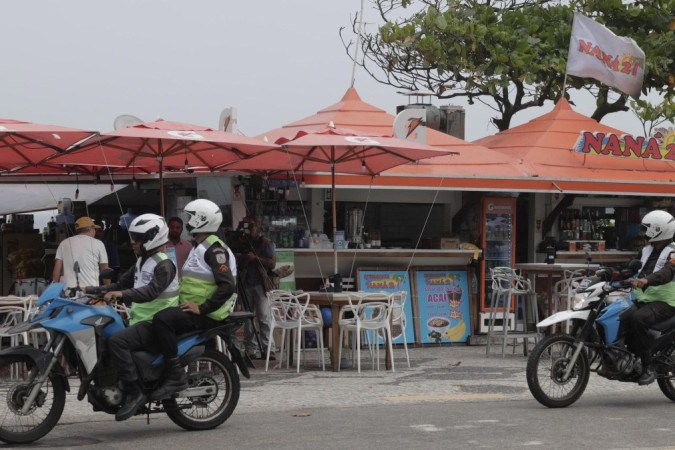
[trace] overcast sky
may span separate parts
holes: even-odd
[[[302,118],[338,101],[351,83],[352,64],[340,42],[339,27],[350,27],[350,21],[360,6],[360,0],[268,0],[249,1],[199,0],[119,0],[113,1],[67,0],[54,1],[4,0],[2,4],[3,25],[0,29],[3,63],[0,73],[0,117],[104,131],[112,131],[114,118],[121,114],[132,114],[146,121],[162,118],[215,127],[223,107],[237,106],[239,128],[243,134],[253,136]],[[397,105],[407,103],[407,98],[397,93],[395,88],[374,82],[365,72],[357,69],[355,86],[363,100],[393,114]],[[466,140],[474,140],[497,131],[488,122],[491,112],[479,106],[466,106]],[[631,113],[620,113],[602,122],[633,134],[643,135],[641,124]],[[590,116],[593,110],[592,100],[572,93],[577,111]],[[517,115],[512,125],[523,123],[550,110],[551,102],[547,106],[530,113]],[[366,1],[365,21],[375,22],[377,18]],[[449,102],[435,100],[439,106]]]

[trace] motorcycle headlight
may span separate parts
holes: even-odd
[[[575,293],[574,296],[572,309],[574,310],[583,309],[586,305],[586,301],[588,297],[588,293]]]

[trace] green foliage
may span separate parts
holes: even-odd
[[[546,100],[556,100],[561,97],[574,10],[580,10],[606,26],[619,35],[632,37],[645,52],[647,61],[643,93],[653,90],[671,104],[675,87],[675,17],[675,0],[642,0],[625,4],[620,0],[574,0],[570,2],[547,0],[478,0],[371,0],[383,20],[376,33],[360,32],[361,59],[357,61],[376,80],[401,89],[434,91],[441,98],[466,97],[469,103],[480,101],[492,106],[498,114],[492,119],[499,130],[508,129],[513,115],[531,106],[542,106]],[[597,108],[593,116],[597,120],[613,112],[628,110],[627,96],[613,90],[611,102],[608,88],[591,79],[568,77],[567,85],[588,90],[597,97]],[[343,40],[348,51],[352,43]],[[358,34],[356,20],[353,29]]]

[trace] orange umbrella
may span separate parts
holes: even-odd
[[[335,248],[336,216],[335,176],[337,172],[374,176],[391,167],[432,157],[456,154],[450,151],[436,148],[406,140],[383,136],[367,135],[357,131],[330,126],[321,130],[299,131],[293,139],[281,138],[276,141],[283,149],[272,151],[227,165],[226,168],[237,170],[283,170],[319,172],[330,172],[332,191],[332,229],[334,244],[334,256],[335,272],[337,272],[337,252]]]
[[[270,144],[258,139],[243,136],[223,131],[216,131],[207,127],[159,119],[154,122],[135,124],[129,127],[102,134],[99,140],[88,143],[66,153],[50,159],[46,162],[52,165],[81,166],[109,166],[113,172],[124,173],[142,172],[159,174],[160,182],[160,207],[162,215],[164,214],[163,176],[165,171],[173,172],[180,171],[189,173],[198,172],[213,172],[228,163],[254,155],[260,152],[278,148],[276,144]]]

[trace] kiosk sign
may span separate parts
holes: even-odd
[[[625,158],[635,158],[662,161],[675,161],[675,130],[670,130],[669,132],[659,131],[653,136],[649,138],[626,135],[619,136],[615,134],[607,134],[600,132],[596,133],[588,131],[581,132],[579,137],[573,148],[574,152],[604,156],[609,156]]]

